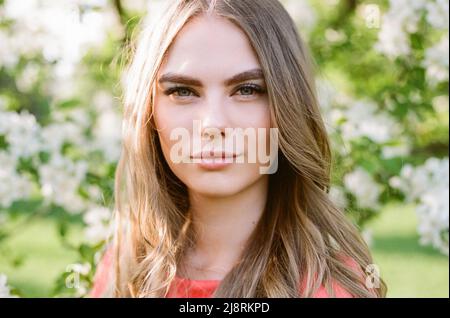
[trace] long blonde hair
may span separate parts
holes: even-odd
[[[269,194],[264,212],[249,240],[240,262],[224,277],[214,294],[215,297],[311,297],[322,283],[333,296],[332,282],[338,283],[355,297],[384,297],[386,288],[382,280],[379,288],[371,289],[366,287],[361,273],[372,260],[369,250],[358,230],[329,199],[331,156],[329,141],[318,106],[310,58],[293,21],[282,5],[275,0],[172,0],[161,17],[154,24],[144,28],[132,53],[133,59],[127,68],[124,95],[123,143],[121,157],[116,170],[115,191],[114,278],[111,283],[110,296],[123,297],[165,297],[177,272],[177,268],[187,247],[195,244],[195,234],[192,225],[186,186],[173,174],[163,157],[153,119],[153,91],[158,71],[176,35],[189,20],[201,14],[214,14],[230,20],[244,31],[259,59],[268,89],[272,126],[279,129],[279,170],[269,178]],[[354,260],[361,271],[351,269],[345,261],[346,257]],[[299,282],[304,282],[304,286],[299,293]]]

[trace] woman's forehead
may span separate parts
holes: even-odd
[[[199,16],[188,22],[181,30],[175,39],[167,53],[166,58],[161,68],[161,73],[178,73],[193,75],[197,77],[209,77],[213,75],[215,77],[226,78],[247,70],[260,68],[260,64],[247,36],[238,26],[224,18],[216,16]]]

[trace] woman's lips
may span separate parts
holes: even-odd
[[[202,168],[208,170],[216,170],[224,168],[232,164],[238,156],[234,153],[223,152],[217,151],[206,151],[192,156],[191,157],[192,162],[198,164]]]

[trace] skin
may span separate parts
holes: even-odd
[[[229,79],[249,71],[261,70],[260,64],[244,32],[228,20],[215,16],[199,16],[187,23],[180,32],[171,46],[159,72],[155,96],[154,118],[164,156],[173,172],[188,188],[195,229],[199,235],[196,246],[193,250],[188,251],[182,265],[188,279],[221,280],[238,260],[244,246],[262,214],[267,197],[268,176],[259,172],[260,163],[234,163],[222,169],[216,170],[205,169],[194,163],[173,163],[170,156],[171,147],[180,140],[170,140],[170,132],[179,127],[185,128],[193,136],[193,120],[202,120],[202,147],[212,140],[222,142],[228,137],[225,132],[225,128],[266,128],[267,138],[270,125],[270,113],[265,81],[261,74],[255,78],[241,78],[236,82],[230,83]],[[248,159],[249,150],[248,142],[235,152]],[[198,83],[186,83],[180,76],[195,79]],[[184,87],[173,90],[175,86]]]

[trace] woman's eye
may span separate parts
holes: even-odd
[[[254,88],[250,87],[244,87],[239,90],[239,91],[241,95],[252,95],[254,92],[255,91]]]
[[[236,92],[237,95],[246,96],[251,96],[264,93],[264,89],[258,85],[245,85],[240,87],[239,87]]]
[[[182,97],[180,98],[195,96],[195,94],[191,89],[184,87],[175,87],[174,88],[170,88],[164,92],[167,96],[173,95],[177,97]]]
[[[188,89],[181,88],[176,91],[176,92],[178,96],[184,97],[191,96],[191,94],[194,94]]]

